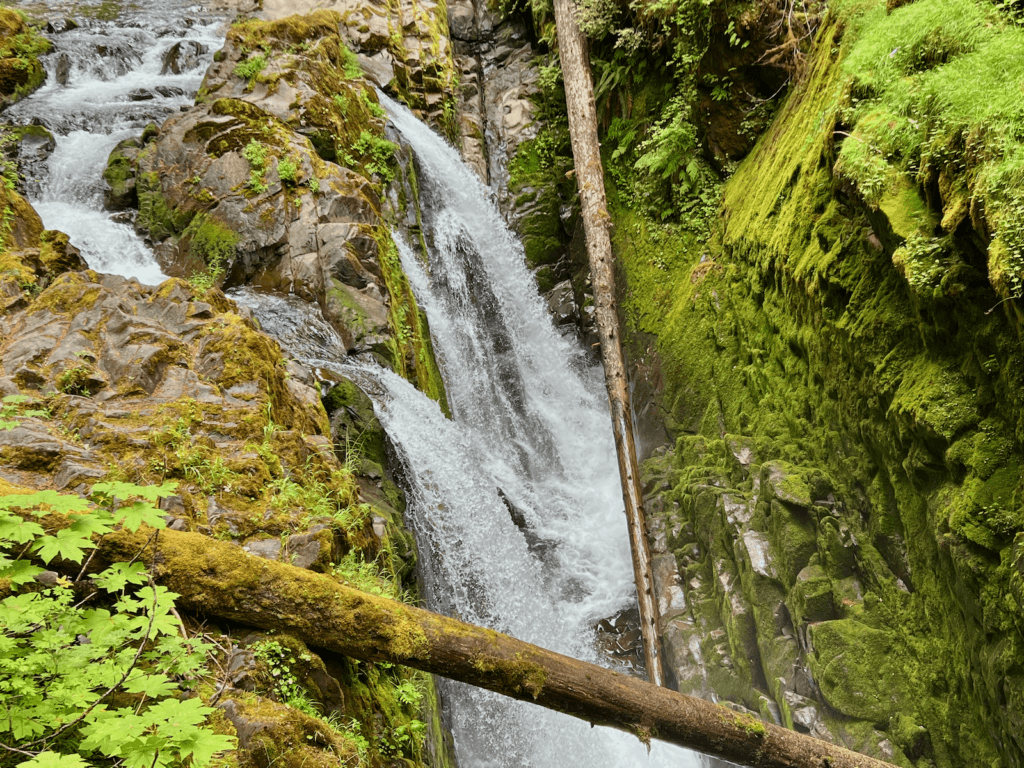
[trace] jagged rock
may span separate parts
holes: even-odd
[[[270,538],[247,542],[242,548],[251,554],[265,559],[278,560],[280,559],[282,545],[279,538]],[[214,521],[211,520],[211,526]]]
[[[57,572],[51,571],[44,571],[37,574],[32,579],[38,583],[49,586],[53,586],[57,584],[61,577]]]
[[[66,457],[53,479],[54,488],[59,491],[88,479],[100,478],[106,474],[105,470],[99,467],[84,465]]]
[[[289,537],[286,543],[281,559],[298,567],[316,570],[321,570],[334,560],[334,535],[329,526],[322,524],[311,526],[307,532]]]
[[[63,86],[67,86],[70,78],[71,64],[70,58],[67,54],[62,52],[58,57],[55,69],[55,78],[58,83]]]
[[[781,501],[795,506],[809,509],[813,503],[809,489],[802,477],[780,462],[766,462],[762,468],[762,487],[773,496]]]
[[[7,160],[15,164],[17,171],[16,189],[23,194],[35,196],[41,192],[40,181],[47,173],[46,162],[56,147],[54,135],[38,119],[31,124],[20,126],[0,125],[0,149]]]
[[[138,203],[134,165],[137,157],[142,147],[142,142],[137,138],[132,137],[119,142],[111,152],[109,156],[107,166],[103,173],[103,177],[109,187],[105,192],[105,206],[110,210],[121,210],[128,207],[136,207]]]
[[[209,50],[206,45],[190,40],[183,40],[175,43],[164,55],[161,67],[161,75],[169,74],[182,74],[197,67],[202,62],[202,58]]]
[[[154,92],[161,96],[168,98],[185,95],[184,89],[178,87],[162,85],[154,87]]]
[[[389,334],[385,286],[377,258],[375,227],[379,225],[380,202],[367,179],[320,157],[334,158],[350,150],[344,111],[362,109],[364,94],[372,94],[361,81],[347,81],[328,59],[317,56],[318,48],[339,44],[336,17],[324,13],[310,18],[302,40],[311,46],[302,66],[295,66],[296,55],[274,52],[269,61],[266,76],[278,78],[273,89],[258,83],[254,89],[233,72],[242,57],[240,40],[230,37],[221,60],[212,65],[203,86],[211,101],[167,120],[152,145],[143,149],[126,141],[112,152],[106,175],[111,187],[108,206],[128,205],[136,194],[140,212],[135,224],[161,245],[157,249],[166,268],[178,272],[205,267],[204,254],[193,245],[217,239],[233,245],[226,262],[227,284],[252,283],[263,289],[295,294],[321,305],[329,322],[336,326],[347,348],[356,351],[370,350]],[[268,149],[263,191],[252,192],[250,163],[242,157],[242,150],[254,136]],[[204,210],[204,231],[191,236],[184,228],[196,210]],[[296,164],[293,175],[281,180],[278,168],[283,159]],[[268,35],[288,36],[290,27],[285,22],[268,28]],[[347,100],[343,106],[325,96],[325,90]]]
[[[254,654],[250,649],[231,647],[226,658],[225,671],[228,684],[235,689],[246,691],[254,691],[256,686],[256,663]]]
[[[46,27],[47,34],[61,34],[78,28],[79,24],[70,18],[65,18],[63,19],[55,19],[47,22]]]
[[[0,460],[3,464],[24,470],[47,472],[53,471],[67,452],[67,447],[61,441],[54,439],[42,425],[32,420],[26,420],[10,430],[0,430]]]

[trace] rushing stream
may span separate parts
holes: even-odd
[[[30,200],[47,228],[65,231],[92,269],[137,277],[142,283],[155,284],[165,279],[150,249],[129,224],[116,221],[103,208],[103,173],[109,153],[120,140],[139,135],[150,121],[159,125],[173,112],[191,105],[213,53],[223,44],[222,19],[202,19],[195,7],[173,2],[141,0],[119,15],[117,21],[99,21],[76,15],[80,27],[52,36],[56,50],[41,59],[47,71],[46,85],[5,112],[5,119],[21,125],[38,120],[53,132],[57,146],[47,162],[47,171],[37,185],[30,185]],[[174,66],[165,66],[165,56],[180,42]]]

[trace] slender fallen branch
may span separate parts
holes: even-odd
[[[251,556],[238,547],[196,534],[168,530],[161,533],[159,551],[143,555],[157,582],[180,594],[180,608],[258,627],[288,632],[311,646],[370,661],[388,661],[430,672],[579,717],[592,723],[620,728],[645,740],[655,738],[758,768],[889,768],[893,766],[789,730],[764,724],[752,717],[617,672],[579,661],[495,632],[347,587],[328,577],[288,565]],[[143,546],[147,535],[122,530],[101,539],[97,559],[109,564],[129,558]]]
[[[595,320],[599,336],[631,548],[647,674],[652,683],[662,686],[664,679],[660,655],[657,603],[654,598],[654,589],[632,419],[615,295],[614,269],[603,170],[598,141],[596,108],[586,40],[576,21],[574,0],[553,0],[566,97],[569,128],[591,274],[595,309]]]

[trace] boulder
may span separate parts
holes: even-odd
[[[209,51],[208,46],[193,40],[183,40],[176,43],[169,48],[163,57],[161,68],[161,75],[172,74],[182,74],[196,68],[203,62],[203,58]]]

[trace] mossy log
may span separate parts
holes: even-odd
[[[619,728],[645,739],[655,738],[758,768],[894,768],[888,764],[829,744],[617,672],[579,661],[489,630],[350,588],[323,575],[250,555],[231,544],[197,534],[165,530],[153,538],[148,531],[121,531],[102,538],[93,566],[138,558],[148,563],[157,582],[180,594],[179,608],[291,634],[311,646],[369,661],[388,661],[434,673],[572,715],[596,724]]]
[[[571,0],[554,0],[554,7],[561,65],[564,77],[569,128],[595,303],[595,320],[599,336],[631,546],[646,666],[649,681],[661,686],[664,680],[658,636],[658,609],[654,588],[632,418],[617,309],[613,258],[603,172],[598,139],[596,108],[586,40],[575,19],[575,3]]]

